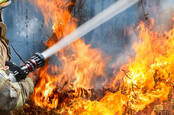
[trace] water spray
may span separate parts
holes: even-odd
[[[106,22],[115,16],[124,11],[130,7],[138,2],[140,0],[118,0],[117,2],[112,5],[111,6],[100,13],[98,14],[90,20],[85,23],[76,29],[76,30],[65,37],[60,41],[53,46],[48,49],[41,54],[46,58],[50,57],[51,56],[58,51],[64,48],[76,40],[80,38],[88,33],[98,27],[102,24]]]
[[[139,1],[137,0],[118,0],[117,2],[112,5],[108,8],[103,11],[84,24],[82,25],[73,32],[68,35],[65,37],[60,41],[53,46],[48,49],[42,53],[37,53],[33,56],[27,61],[26,61],[24,65],[19,68],[22,70],[22,74],[24,74],[24,77],[21,77],[21,72],[17,71],[13,72],[15,75],[16,80],[19,81],[22,79],[24,79],[29,73],[42,66],[45,64],[45,59],[46,59],[54,54],[58,51],[67,46],[76,40],[80,38],[96,28],[102,24],[106,22],[115,16],[124,11]]]

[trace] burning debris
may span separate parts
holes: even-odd
[[[46,114],[48,111],[51,114],[87,114],[91,115],[96,114],[107,114],[111,115],[134,114],[160,114],[162,112],[158,110],[164,107],[158,104],[164,103],[166,107],[171,109],[171,111],[163,111],[163,114],[173,114],[173,105],[174,69],[174,25],[171,30],[159,33],[152,29],[156,22],[152,18],[147,26],[141,21],[136,31],[138,35],[139,40],[132,45],[135,55],[134,57],[130,57],[126,64],[125,64],[120,67],[120,71],[115,74],[113,72],[109,78],[106,72],[107,65],[111,57],[106,57],[101,50],[92,48],[82,40],[79,40],[72,44],[55,55],[59,66],[55,64],[55,62],[52,63],[48,60],[45,66],[39,70],[40,80],[32,96],[31,95],[32,103],[31,101],[23,108],[23,112],[29,112],[29,114]],[[46,22],[52,21],[54,34],[46,43],[47,47],[50,47],[65,36],[76,29],[77,19],[71,16],[70,9],[71,11],[75,1],[71,2],[67,2],[63,0],[56,1],[56,0],[48,1],[50,0],[34,0],[33,2],[38,5],[42,12]],[[49,12],[49,13],[45,11],[46,8]],[[170,101],[169,105],[165,104]]]

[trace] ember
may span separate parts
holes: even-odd
[[[99,49],[94,49],[89,45],[85,44],[84,40],[79,40],[65,49],[56,54],[57,59],[61,64],[60,66],[52,64],[48,61],[45,67],[41,68],[39,73],[40,81],[36,88],[32,96],[35,105],[40,107],[49,111],[53,110],[57,113],[68,114],[87,114],[91,115],[96,114],[120,115],[125,114],[132,114],[140,112],[152,112],[155,105],[171,99],[170,97],[174,81],[174,31],[174,27],[169,31],[158,33],[152,29],[155,21],[152,18],[151,24],[147,26],[141,21],[136,31],[138,35],[139,40],[131,46],[136,53],[135,57],[131,57],[127,63],[121,67],[119,72],[115,75],[109,78],[105,72],[110,57],[105,56]],[[53,24],[54,35],[46,42],[47,47],[51,46],[63,37],[73,31],[76,27],[77,19],[71,16],[69,8],[74,3],[61,0],[34,0],[33,2],[38,5],[42,12],[47,24],[51,20]]]

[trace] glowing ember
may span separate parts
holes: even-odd
[[[108,59],[103,58],[102,52],[98,49],[92,49],[90,45],[86,45],[83,40],[79,40],[65,49],[59,52],[56,56],[61,64],[60,66],[53,65],[48,63],[44,68],[40,69],[40,82],[36,88],[34,93],[32,97],[36,105],[45,108],[52,109],[56,109],[59,113],[68,114],[90,114],[88,115],[97,114],[120,115],[124,113],[127,113],[127,109],[137,112],[149,107],[151,103],[157,102],[161,102],[168,99],[168,95],[173,84],[174,80],[174,28],[168,32],[158,33],[152,30],[154,24],[153,19],[150,26],[149,24],[148,28],[142,21],[137,28],[139,38],[138,42],[134,43],[132,47],[136,54],[134,58],[129,59],[128,63],[122,66],[119,73],[113,76],[111,82],[105,73],[105,69],[108,61]],[[68,4],[65,0],[34,0],[33,2],[38,5],[42,12],[46,22],[52,21],[53,25],[53,30],[56,35],[50,38],[46,44],[49,48],[51,46],[60,39],[75,29],[77,20],[71,16],[71,14],[67,8],[73,3],[69,2]],[[100,87],[98,88],[105,87],[107,83],[114,89],[118,88],[118,81],[119,83],[119,88],[117,92],[113,92],[107,91],[106,92],[102,99],[91,101],[84,98],[85,92],[84,92],[78,88],[82,88],[86,89]],[[72,94],[71,100],[65,99],[60,100],[59,94],[58,96],[60,90],[67,91],[69,88],[74,90]],[[96,82],[101,79],[100,83]]]

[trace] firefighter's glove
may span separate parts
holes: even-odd
[[[5,65],[6,65],[10,72],[11,73],[13,74],[17,82],[19,82],[21,80],[26,78],[27,76],[27,75],[20,67],[9,61],[7,61]]]

